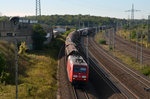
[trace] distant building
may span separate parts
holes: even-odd
[[[14,42],[16,38],[19,44],[20,43],[24,41],[25,41],[27,46],[28,46],[29,50],[30,49],[34,48],[32,46],[33,43],[32,38],[33,31],[32,30],[33,25],[37,22],[36,21],[32,22],[34,21],[27,22],[27,19],[26,21],[22,19],[17,20],[19,19],[17,17],[14,19],[18,21],[13,22],[15,21],[0,22],[0,40],[5,40],[9,42]],[[49,43],[51,38],[52,38],[53,31],[52,28],[51,28],[47,25],[43,24],[41,25],[46,32],[52,34],[50,35],[49,35],[48,39]],[[19,21],[22,20],[24,21]]]
[[[53,28],[45,24],[41,24],[41,25],[46,32],[48,34],[46,35],[47,41],[44,42],[44,44],[49,44],[51,41],[53,37]]]
[[[32,36],[31,38],[32,34],[32,25],[30,24],[25,24],[23,23],[15,25],[13,24],[15,23],[11,22],[7,21],[9,22],[0,22],[0,40],[5,40],[9,42],[14,42],[16,38],[18,42],[19,43],[25,41],[27,46],[29,47],[29,49],[33,48],[31,47],[33,42],[32,41]]]
[[[65,33],[66,32],[66,28],[64,27],[57,27],[53,30],[58,32],[61,33]]]

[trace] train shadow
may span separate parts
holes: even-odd
[[[79,92],[83,92],[86,93],[89,98],[92,99],[100,99],[100,95],[99,97],[95,89],[95,88],[90,81],[89,82],[83,83],[78,84],[74,85],[75,89],[81,91]]]
[[[120,90],[111,82],[113,81],[109,81],[109,82],[105,80],[100,76],[99,76],[98,72],[102,72],[102,71],[95,72],[94,68],[91,68],[94,66],[90,64],[89,79],[93,86],[94,86],[99,97],[99,98],[103,99],[107,99],[112,97],[116,94],[121,94]],[[96,65],[97,64],[98,64],[95,59],[93,59]],[[103,71],[103,72],[103,74],[104,72],[107,77],[107,73]],[[114,93],[114,87],[116,91]],[[106,76],[105,78],[107,79]],[[110,83],[112,84],[107,84]]]

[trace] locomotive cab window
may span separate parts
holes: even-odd
[[[74,67],[73,70],[74,73],[78,73],[76,72],[81,73],[87,73],[87,68],[85,67]]]

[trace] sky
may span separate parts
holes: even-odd
[[[145,18],[145,20],[150,13],[150,0],[41,0],[41,3],[42,15],[52,15],[56,14],[61,15],[68,14],[75,15],[79,14],[88,15],[101,16],[106,17],[104,16],[110,17],[121,18],[125,18],[127,19],[131,17],[131,13],[129,12],[125,12],[126,10],[130,10],[132,6],[133,3],[136,10],[142,10],[139,12],[135,12],[135,19],[141,19]],[[28,16],[35,15],[35,1],[37,0],[1,0],[0,5],[0,17],[1,15],[10,16]]]

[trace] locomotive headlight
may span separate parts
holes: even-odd
[[[86,78],[86,76],[82,76],[82,78]]]
[[[73,77],[79,77],[77,75],[73,75]]]

